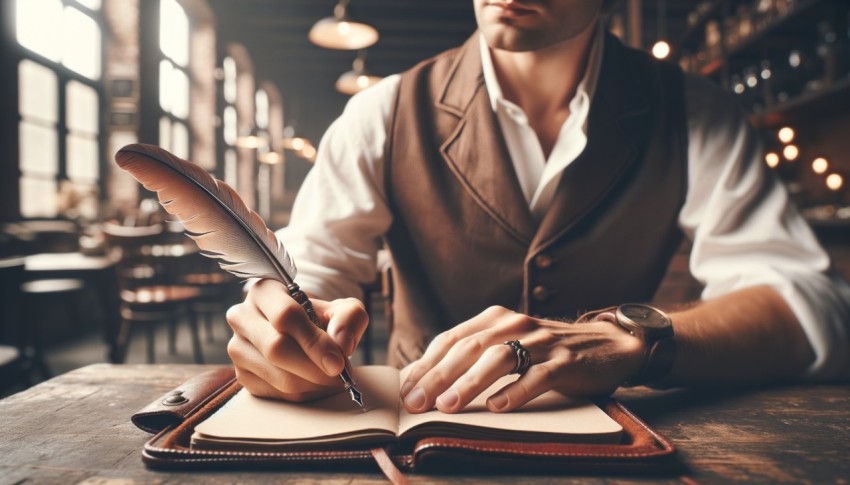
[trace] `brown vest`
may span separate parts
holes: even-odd
[[[529,212],[489,100],[483,78],[477,33],[464,45],[422,63],[402,74],[389,130],[385,177],[388,202],[395,218],[386,238],[393,260],[393,326],[388,353],[389,363],[400,366],[420,356],[428,342],[437,334],[480,313],[490,305],[499,305],[532,315],[573,318],[586,309],[651,299],[682,236],[676,221],[686,193],[687,136],[682,73],[677,67],[652,61],[647,55],[624,47],[614,36],[606,35],[603,62],[588,121],[588,143],[583,153],[565,170],[550,209],[538,225]]]

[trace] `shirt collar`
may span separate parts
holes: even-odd
[[[593,99],[598,79],[604,47],[604,31],[603,22],[598,21],[591,44],[591,49],[584,75],[577,88],[574,100],[584,98],[589,102]],[[499,103],[512,103],[504,98],[496,76],[489,47],[483,35],[479,33],[479,43],[484,81],[490,99],[492,110],[497,111]]]

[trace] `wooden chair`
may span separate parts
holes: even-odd
[[[373,299],[380,297],[383,301],[383,308],[388,334],[392,331],[393,318],[392,309],[393,290],[392,285],[392,265],[388,249],[382,249],[378,253],[375,279],[371,282],[360,285],[363,292],[363,302],[366,312],[372,320],[373,314]],[[374,338],[373,327],[374,323],[370,323],[361,340],[359,347],[365,365],[374,364]]]
[[[46,361],[44,353],[44,340],[41,332],[48,330],[48,319],[52,315],[60,315],[60,325],[64,327],[63,331],[69,336],[75,335],[82,323],[80,304],[85,288],[85,283],[80,279],[72,278],[29,279],[21,285],[22,300],[25,311],[27,338],[29,358],[45,380],[53,375]],[[44,308],[50,308],[53,312],[46,312]]]
[[[159,323],[169,324],[169,345],[173,350],[174,332],[178,319],[185,316],[189,323],[195,361],[203,364],[203,358],[196,316],[191,305],[201,296],[199,289],[179,282],[182,271],[181,258],[163,252],[160,248],[167,247],[166,235],[162,225],[135,227],[122,226],[108,223],[102,227],[105,239],[111,250],[117,253],[117,272],[119,283],[121,323],[112,346],[112,361],[124,362],[134,326],[144,326],[147,337],[147,361],[153,363],[155,355],[155,329]]]
[[[57,325],[67,326],[72,333],[80,321],[79,302],[84,290],[84,281],[74,278],[43,278],[34,276],[26,271],[26,257],[13,257],[0,260],[0,318],[0,340],[4,345],[0,345],[0,385],[19,383],[27,386],[39,380],[33,378],[36,370],[41,380],[49,379],[53,376],[46,359],[42,334],[50,318],[62,317]]]
[[[181,283],[197,288],[199,292],[199,296],[193,304],[193,309],[198,316],[203,318],[206,330],[207,342],[215,341],[213,321],[214,317],[219,316],[223,317],[229,307],[241,301],[243,283],[235,276],[221,269],[216,261],[196,252],[187,257],[186,271],[181,277]],[[229,326],[225,325],[226,329],[230,330]]]
[[[51,272],[42,270],[34,272],[27,270],[21,283],[19,299],[15,303],[22,307],[23,322],[26,333],[28,361],[38,368],[44,380],[52,376],[44,357],[41,330],[53,337],[53,343],[77,335],[83,321],[80,304],[85,288],[85,281],[72,275],[57,276]],[[58,254],[73,253],[79,250],[79,238],[81,230],[77,223],[67,220],[30,219],[11,223],[2,224],[2,240],[7,243],[3,253],[9,254],[10,249],[17,256],[30,256],[41,253]]]

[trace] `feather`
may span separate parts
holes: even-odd
[[[223,269],[241,278],[257,277],[273,279],[288,285],[293,283],[297,270],[294,263],[282,244],[265,224],[259,215],[248,207],[232,187],[209,175],[203,168],[153,145],[135,144],[126,146],[117,152],[115,159],[118,165],[129,173],[147,189],[157,193],[160,202],[167,212],[175,216],[184,226],[188,235],[196,242],[203,255],[217,260]]]
[[[294,281],[297,271],[294,263],[282,244],[257,213],[251,210],[230,186],[210,176],[203,168],[152,145],[135,144],[126,146],[117,152],[115,158],[118,165],[129,173],[147,189],[157,193],[161,205],[184,225],[187,233],[197,244],[203,255],[217,260],[223,269],[242,278],[255,277],[272,279],[282,282],[295,300],[302,306],[313,324],[324,330],[309,299]],[[340,377],[351,398],[363,409],[363,397],[345,366]]]

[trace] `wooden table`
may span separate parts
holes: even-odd
[[[386,483],[378,473],[293,472],[167,473],[147,470],[140,459],[140,450],[148,435],[133,426],[128,417],[146,404],[209,366],[190,365],[123,365],[97,364],[62,375],[0,401],[0,483],[217,483],[286,482]],[[676,444],[683,471],[681,475],[654,478],[591,476],[569,477],[579,483],[640,483],[645,482],[680,483],[779,482],[846,483],[850,475],[850,385],[814,385],[770,388],[735,392],[678,390],[662,392],[631,390],[618,395],[630,408]],[[410,475],[411,483],[552,483],[565,477],[469,476],[454,477]]]
[[[111,350],[120,324],[118,300],[117,275],[115,273],[115,259],[107,256],[84,254],[76,251],[67,253],[41,253],[25,256],[25,280],[37,280],[69,278],[81,279],[96,303],[96,311],[92,317],[86,319],[95,322],[100,322],[104,340]],[[89,327],[74,330],[81,332],[97,329],[95,327]],[[42,328],[43,336],[52,329]]]

